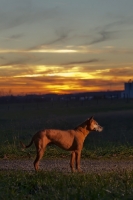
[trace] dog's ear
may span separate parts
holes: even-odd
[[[91,120],[95,117],[92,116],[88,119]]]

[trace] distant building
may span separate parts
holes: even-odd
[[[124,90],[122,94],[122,97],[125,98],[133,98],[133,81],[131,80],[127,81],[129,82],[124,83]]]

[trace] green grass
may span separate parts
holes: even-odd
[[[94,114],[94,117],[104,128],[103,132],[99,133],[95,132],[91,132],[86,139],[82,153],[82,158],[88,159],[132,159],[133,155],[133,142],[132,138],[133,132],[133,104],[132,100],[128,101],[122,100],[101,100],[95,101],[77,102],[73,102],[66,104],[66,102],[57,102],[53,103],[49,102],[37,104],[38,103],[24,104],[6,104],[0,105],[0,158],[19,159],[33,157],[35,156],[35,150],[34,146],[22,152],[19,142],[21,140],[25,143],[29,143],[30,140],[33,134],[37,131],[44,128],[48,128],[69,129],[73,128],[90,116]],[[43,199],[51,200],[55,199],[60,200],[94,200],[98,199],[103,200],[126,200],[133,199],[133,171],[119,171],[96,173],[85,173],[81,174],[77,173],[68,173],[48,172],[42,171],[38,173],[22,171],[0,170],[0,199],[20,200],[28,199],[26,200]],[[70,156],[70,153],[62,150],[54,146],[49,146],[45,153],[45,158],[65,158]]]
[[[82,156],[81,154],[82,159],[111,159],[109,158],[116,159],[131,159],[129,160],[133,159],[133,146],[121,145],[115,145],[110,143],[103,146],[96,146],[98,147],[90,146],[92,147],[85,146],[82,151]],[[16,144],[17,145],[11,144],[7,144],[5,145],[0,145],[0,158],[16,159],[23,159],[35,158],[36,152],[35,148],[34,146],[29,149],[23,150],[20,145]],[[64,159],[66,158],[70,158],[70,153],[69,151],[65,151],[55,146],[50,146],[49,148],[48,146],[44,154],[44,159],[47,158],[60,158]]]
[[[98,199],[105,200],[120,199],[122,200],[133,199],[133,172],[129,172],[124,170],[120,171],[101,174],[91,173],[93,174],[79,174],[77,173],[73,174],[69,173],[67,174],[63,173],[51,172],[39,172],[39,173],[19,171],[0,171],[0,199],[19,200],[17,199],[39,200],[44,199],[51,200],[55,199],[56,200],[93,200]]]

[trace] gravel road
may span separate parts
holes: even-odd
[[[81,167],[84,172],[98,172],[96,173],[109,171],[126,170],[133,170],[133,160],[121,160],[117,161],[111,160],[94,160],[82,159],[81,162]],[[33,161],[32,159],[26,160],[15,160],[1,159],[0,162],[0,170],[18,170],[33,171],[34,169],[33,165]],[[40,162],[40,169],[45,171],[49,171],[53,170],[59,172],[70,172],[69,164],[69,160],[67,159],[45,159]]]

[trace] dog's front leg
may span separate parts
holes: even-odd
[[[70,165],[71,171],[74,172],[75,170],[75,153],[74,150],[71,154]]]
[[[82,172],[81,168],[80,167],[80,161],[81,155],[81,151],[77,151],[75,152],[76,158],[76,168],[78,172]]]

